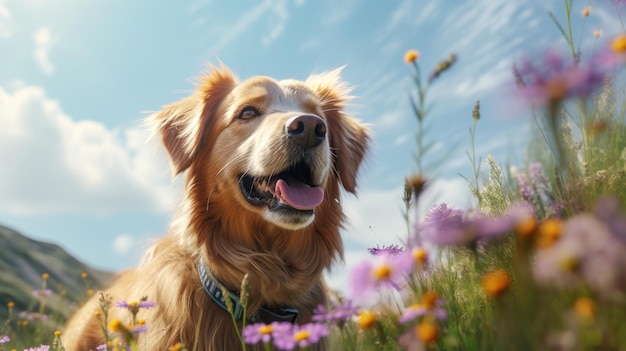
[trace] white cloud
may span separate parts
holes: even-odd
[[[120,255],[123,255],[127,253],[132,249],[136,242],[134,238],[130,236],[122,234],[123,235],[120,235],[116,236],[113,242],[113,248],[116,253]]]
[[[325,6],[329,7],[326,11],[327,15],[324,16],[323,20],[325,25],[335,25],[339,23],[343,22],[348,19],[357,8],[360,4],[361,0],[346,0],[342,1],[329,1]]]
[[[25,215],[69,213],[94,214],[113,213],[121,211],[152,212],[169,210],[174,192],[170,183],[170,177],[164,157],[159,158],[151,145],[147,144],[141,131],[133,129],[123,131],[111,130],[98,122],[87,120],[78,121],[65,114],[58,102],[47,97],[43,89],[35,86],[17,86],[12,93],[0,87],[0,148],[0,200],[0,212]]]
[[[54,70],[54,67],[50,59],[49,54],[50,50],[54,44],[54,40],[50,28],[44,27],[36,31],[34,35],[34,43],[35,47],[34,52],[34,57],[38,65],[43,72],[48,75],[52,74]]]
[[[13,30],[14,22],[11,11],[9,9],[6,4],[8,0],[0,0],[0,38],[5,37],[9,37],[13,35]]]

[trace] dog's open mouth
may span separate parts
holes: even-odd
[[[242,193],[249,203],[256,205],[267,205],[268,209],[273,210],[289,208],[301,211],[310,211],[320,205],[324,196],[324,190],[315,184],[312,184],[311,169],[306,163],[301,162],[278,174],[271,176],[259,176],[241,175],[239,182]]]

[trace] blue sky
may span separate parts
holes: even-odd
[[[370,125],[376,141],[361,173],[359,197],[345,196],[345,206],[351,222],[344,236],[348,267],[364,256],[367,247],[401,242],[407,233],[400,213],[403,178],[416,170],[412,157],[416,124],[408,99],[412,86],[409,67],[403,63],[403,54],[412,47],[420,51],[420,66],[425,75],[452,52],[458,56],[458,63],[431,86],[428,97],[433,109],[427,117],[428,131],[425,138],[436,145],[425,158],[426,176],[434,179],[421,207],[443,200],[463,209],[472,204],[464,179],[459,174],[471,177],[471,168],[465,152],[470,148],[468,132],[475,100],[480,98],[482,107],[476,140],[478,157],[493,154],[500,163],[522,164],[530,116],[507,95],[512,83],[511,66],[515,61],[551,47],[564,49],[566,44],[547,14],[551,10],[563,21],[563,1],[525,0],[332,1],[328,0],[225,1],[209,0],[183,1],[71,0],[0,0],[0,222],[29,236],[58,244],[90,265],[115,271],[135,265],[151,239],[165,234],[180,195],[180,184],[170,178],[165,155],[147,139],[140,122],[148,113],[190,94],[193,80],[209,63],[223,62],[243,79],[256,75],[304,79],[310,74],[345,66],[342,77],[355,87],[356,98],[348,111]],[[593,48],[623,28],[610,0],[594,1],[591,15],[583,22],[580,12],[590,2],[574,1],[574,34],[584,48]],[[345,268],[337,267],[330,283],[340,288],[345,280]],[[604,31],[599,40],[592,35],[595,29]]]

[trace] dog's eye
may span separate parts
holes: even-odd
[[[238,116],[239,119],[248,120],[257,117],[259,114],[257,110],[255,108],[251,107],[244,107],[246,108],[242,109]]]

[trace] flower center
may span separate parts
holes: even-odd
[[[377,280],[382,280],[389,279],[391,275],[391,269],[388,265],[383,265],[378,267],[374,270],[374,275]]]
[[[263,335],[266,335],[272,333],[273,329],[274,328],[270,325],[264,325],[259,328],[259,333]]]
[[[626,35],[621,34],[612,41],[611,46],[614,51],[620,53],[626,52]]]
[[[310,335],[310,332],[307,330],[302,330],[294,334],[294,339],[299,342],[300,341],[302,341],[308,339]]]

